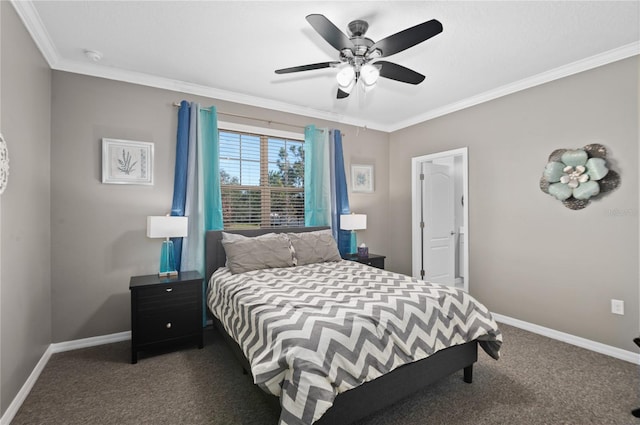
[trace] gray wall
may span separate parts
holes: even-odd
[[[62,72],[54,71],[52,87],[51,221],[52,225],[52,309],[53,343],[130,330],[130,307],[128,287],[130,276],[158,272],[160,241],[147,239],[145,235],[146,216],[170,212],[173,187],[177,110],[172,104],[183,99],[200,102],[203,106],[216,105],[219,111],[299,125],[314,123],[322,127],[340,128],[344,132],[343,144],[346,163],[371,163],[375,165],[375,194],[350,194],[352,210],[369,214],[369,230],[359,233],[360,239],[367,242],[373,252],[387,253],[388,221],[388,134],[298,116],[126,83]],[[153,186],[101,184],[101,141],[103,137],[153,142],[155,146],[155,182]],[[219,120],[266,127],[268,123],[220,116]],[[282,130],[302,132],[302,129],[280,126]]]
[[[494,312],[627,350],[636,350],[630,340],[638,334],[639,317],[638,234],[638,171],[639,117],[638,102],[639,58],[634,57],[533,88],[395,132],[390,137],[390,204],[394,205],[395,226],[386,249],[392,256],[389,267],[405,273],[411,273],[411,214],[410,167],[411,157],[469,146],[470,291]],[[622,175],[622,186],[580,211],[569,210],[558,201],[540,191],[538,183],[549,154],[557,148],[579,148],[596,141],[608,147],[611,166]],[[610,298],[625,300],[625,316],[617,316],[610,313]]]
[[[50,149],[51,71],[9,2],[0,2],[1,16],[1,92],[2,132],[7,142],[10,156],[10,174],[7,189],[1,197],[0,213],[1,221],[0,251],[2,255],[0,275],[2,283],[0,329],[1,353],[1,410],[3,414],[51,342],[50,231]]]

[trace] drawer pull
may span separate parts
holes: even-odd
[[[169,321],[166,325],[166,328],[169,329],[172,327],[171,321],[170,323]]]
[[[172,292],[173,288],[166,288],[166,292]]]

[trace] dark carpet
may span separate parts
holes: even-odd
[[[207,329],[204,349],[187,346],[178,351],[141,354],[138,364],[130,364],[130,342],[123,342],[54,354],[11,424],[15,425],[28,424],[191,424],[224,424],[277,425],[278,413],[241,368],[217,331]],[[629,413],[640,405],[640,377],[638,366],[505,325],[499,325],[504,335],[502,358],[496,362],[479,349],[479,360],[475,367],[473,384],[465,384],[459,372],[361,422],[357,425],[410,424],[599,424],[640,425],[640,420]]]

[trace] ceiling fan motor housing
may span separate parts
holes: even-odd
[[[354,20],[348,24],[348,28],[349,32],[351,35],[351,37],[363,37],[364,35],[367,31],[369,26],[367,22],[363,20]]]

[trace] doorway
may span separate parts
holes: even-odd
[[[412,158],[412,275],[417,278],[458,288],[468,291],[469,285],[469,258],[468,251],[469,243],[468,208],[468,148],[458,149]]]

